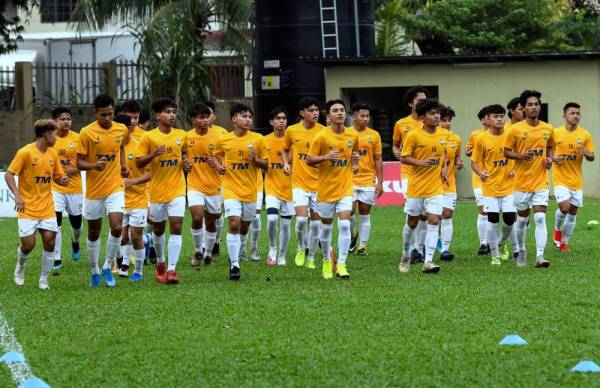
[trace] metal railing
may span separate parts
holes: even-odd
[[[91,105],[96,95],[100,94],[102,82],[103,72],[101,65],[84,63],[77,64],[61,63],[48,64],[44,63],[35,63],[33,69],[34,102],[36,106],[48,106],[65,105],[72,106]]]
[[[14,68],[0,67],[0,108],[10,109],[14,109],[15,103],[15,72]]]
[[[122,61],[116,64],[117,70],[117,76],[116,95],[119,100],[142,100],[144,99],[147,87],[147,81],[145,69],[141,65],[127,61]]]

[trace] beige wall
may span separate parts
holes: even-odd
[[[326,93],[328,99],[342,97],[344,88],[375,87],[404,87],[418,84],[431,85],[438,85],[440,101],[453,107],[457,114],[454,124],[454,129],[465,142],[471,129],[480,127],[476,115],[482,106],[497,103],[505,106],[508,101],[525,89],[535,89],[542,92],[542,101],[549,104],[549,122],[556,126],[563,125],[562,107],[566,102],[575,101],[582,105],[582,127],[589,129],[596,143],[600,146],[600,60],[566,60],[556,61],[510,62],[498,67],[457,67],[451,64],[419,65],[400,65],[334,66],[326,69]],[[600,197],[600,160],[592,163],[584,163],[585,196]],[[458,174],[458,193],[460,197],[471,197],[470,174],[465,171]],[[466,165],[470,165],[469,160],[465,159]]]

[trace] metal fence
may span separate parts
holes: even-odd
[[[77,64],[53,63],[55,64],[37,63],[33,65],[34,102],[36,106],[46,106],[67,105],[71,106],[86,105],[91,105],[96,95],[100,94],[102,83],[103,71],[101,65],[84,63]]]
[[[7,109],[13,109],[15,105],[15,72],[14,68],[0,67],[0,107]]]
[[[142,100],[144,99],[147,86],[147,81],[146,74],[143,67],[141,65],[132,62],[124,61],[117,63],[117,68],[116,93],[118,100]]]
[[[243,97],[245,96],[245,69],[243,65],[231,64],[213,64],[209,66],[209,75],[208,86],[213,96],[219,99],[233,99]]]

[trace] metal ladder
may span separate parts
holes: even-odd
[[[330,57],[334,55],[339,59],[339,40],[338,36],[337,13],[336,0],[319,0],[320,4],[321,29],[322,35],[322,41],[323,57]]]

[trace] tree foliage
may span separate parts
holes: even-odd
[[[386,57],[399,56],[407,53],[406,46],[407,43],[402,25],[402,18],[406,12],[402,5],[402,0],[393,0],[384,5],[376,10],[376,21],[375,25],[376,39],[376,52],[378,56]]]
[[[0,0],[0,54],[8,53],[17,50],[17,45],[22,39],[21,35],[24,31],[24,27],[25,21],[19,17],[16,11],[25,11],[25,15],[29,15],[33,2],[26,0]],[[14,10],[15,15],[10,15],[11,12],[7,12],[9,6],[12,6],[12,10]]]

